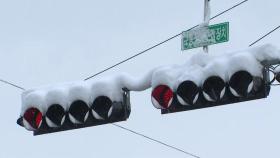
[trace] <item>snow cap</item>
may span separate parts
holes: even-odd
[[[27,109],[32,107],[37,108],[44,114],[50,105],[55,104],[59,104],[66,109],[69,108],[69,104],[74,101],[79,99],[91,105],[95,98],[99,96],[107,96],[113,101],[122,101],[123,93],[122,88],[127,88],[132,91],[140,91],[163,84],[169,86],[174,92],[177,88],[178,84],[186,80],[191,80],[199,86],[210,76],[219,76],[226,82],[228,81],[231,75],[238,71],[243,70],[247,71],[253,75],[262,77],[262,71],[263,67],[260,63],[266,60],[280,60],[280,50],[269,44],[260,46],[237,52],[223,54],[218,56],[211,53],[209,54],[201,52],[188,57],[185,64],[164,66],[153,69],[142,77],[136,78],[124,73],[118,75],[110,78],[94,79],[87,81],[81,81],[45,86],[24,91],[22,94],[22,100],[21,117]]]

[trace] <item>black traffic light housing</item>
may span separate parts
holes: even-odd
[[[71,123],[74,121],[70,121],[69,112],[70,111],[65,111],[65,117],[61,126],[57,127],[50,127],[47,123],[47,118],[46,116],[42,116],[42,121],[39,127],[39,128],[34,130],[33,133],[34,136],[39,135],[52,133],[57,132],[70,130],[88,127],[94,126],[111,123],[117,122],[124,121],[128,119],[131,111],[130,100],[130,93],[128,89],[124,88],[123,89],[123,100],[120,102],[112,102],[112,107],[114,107],[115,108],[111,110],[112,116],[107,118],[101,119],[96,119],[90,111],[86,119],[83,123],[77,124]],[[18,124],[23,127],[23,117],[21,117],[17,120],[17,124]],[[61,116],[59,115],[57,114],[57,116]],[[61,111],[61,108],[60,110],[57,111]]]
[[[278,60],[267,60],[260,63],[263,65],[263,69],[262,74],[263,79],[259,79],[257,78],[259,86],[258,88],[259,88],[257,92],[255,92],[251,93],[246,96],[239,97],[235,97],[234,95],[229,92],[230,91],[229,87],[229,83],[226,83],[225,88],[225,95],[220,100],[213,102],[206,100],[203,96],[202,88],[199,87],[191,86],[196,88],[199,94],[199,99],[195,98],[198,100],[195,104],[187,105],[183,106],[178,99],[177,97],[173,97],[172,103],[169,107],[165,109],[161,109],[161,114],[165,114],[178,112],[192,110],[205,108],[218,106],[235,103],[253,100],[265,98],[269,95],[271,83],[275,80],[276,76],[272,79],[270,78],[270,74],[271,68],[275,65],[279,65],[280,61]],[[176,96],[178,92],[173,92],[173,96]],[[194,95],[190,97],[194,98]],[[188,83],[184,83],[182,84],[186,84]],[[187,84],[191,85],[190,83]]]

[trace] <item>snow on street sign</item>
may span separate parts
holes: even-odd
[[[213,25],[201,27],[196,28],[188,31],[184,31],[182,34],[182,50],[185,50],[199,47],[206,46],[214,44],[221,43],[229,41],[229,22],[224,22],[226,23],[221,23]]]

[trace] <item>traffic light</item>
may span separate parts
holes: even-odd
[[[188,80],[184,81],[178,86],[177,91],[176,97],[177,97],[178,102],[182,105],[193,105],[197,104],[198,99],[199,95],[199,88],[197,84],[192,81]]]
[[[225,72],[226,75],[220,76],[216,74],[207,76],[200,84],[197,80],[192,80],[192,78],[181,81],[175,86],[173,86],[177,84],[160,84],[153,87],[151,96],[153,105],[157,108],[160,109],[162,114],[166,114],[171,113],[211,107],[234,103],[258,99],[265,98],[269,95],[270,90],[271,80],[269,74],[271,67],[276,64],[280,64],[280,60],[266,60],[260,62],[258,61],[261,66],[261,75],[252,73],[253,72],[246,68],[246,65],[240,67],[233,72]],[[279,73],[275,73],[275,80],[280,81],[280,77]],[[186,74],[191,72],[185,71]]]
[[[63,102],[59,103],[59,101],[52,95],[45,95],[42,100],[41,104],[48,102],[53,104],[44,107],[37,105],[33,105],[32,100],[35,104],[37,99],[39,98],[31,97],[31,102],[24,108],[23,113],[20,117],[17,122],[20,125],[33,132],[34,135],[38,135],[56,132],[75,129],[93,126],[121,121],[125,121],[129,117],[130,113],[130,93],[128,89],[124,88],[121,91],[121,100],[118,99],[117,101],[113,100],[109,97],[104,94],[104,95],[95,96],[91,102],[86,100],[79,97],[71,96],[77,93],[73,91],[74,94],[68,94],[68,97],[65,98],[57,97],[66,100],[66,99],[73,100],[69,104],[69,106],[63,104]],[[55,100],[57,100],[56,103],[52,103]],[[92,97],[88,97],[89,99]]]
[[[153,90],[152,95],[152,99],[153,105],[157,108],[161,108],[165,109],[169,108],[169,107],[171,104],[173,100],[173,92],[168,86],[164,85],[160,85],[158,86]]]
[[[202,86],[202,92],[205,99],[209,102],[218,102],[222,100],[225,94],[226,84],[224,80],[218,76],[209,76],[204,82]]]

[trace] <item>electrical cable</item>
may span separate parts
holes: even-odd
[[[177,37],[181,35],[182,34],[181,32],[177,34],[157,44],[142,51],[141,52],[134,55],[113,65],[99,72],[84,79],[84,81],[88,80],[107,71],[117,66],[134,58],[149,51],[150,50],[159,46]],[[244,3],[248,1],[249,0],[245,0],[225,10],[220,13],[219,13],[211,18],[209,19],[212,20],[231,10]],[[188,31],[200,25],[196,25],[187,30]]]
[[[0,79],[0,82],[7,84],[22,90],[26,90],[20,86],[17,85],[2,79]]]
[[[125,130],[135,134],[143,137],[148,139],[149,140],[154,141],[152,142],[156,142],[163,145],[176,150],[183,153],[196,158],[200,158],[200,157],[191,153],[190,153],[178,148],[167,144],[152,138],[140,133],[134,131],[119,125],[114,123],[111,124],[117,127]]]
[[[250,47],[257,43],[263,39],[267,36],[274,32],[275,31],[280,28],[280,24],[279,26],[275,28],[269,32],[258,39],[250,44],[249,47]]]

